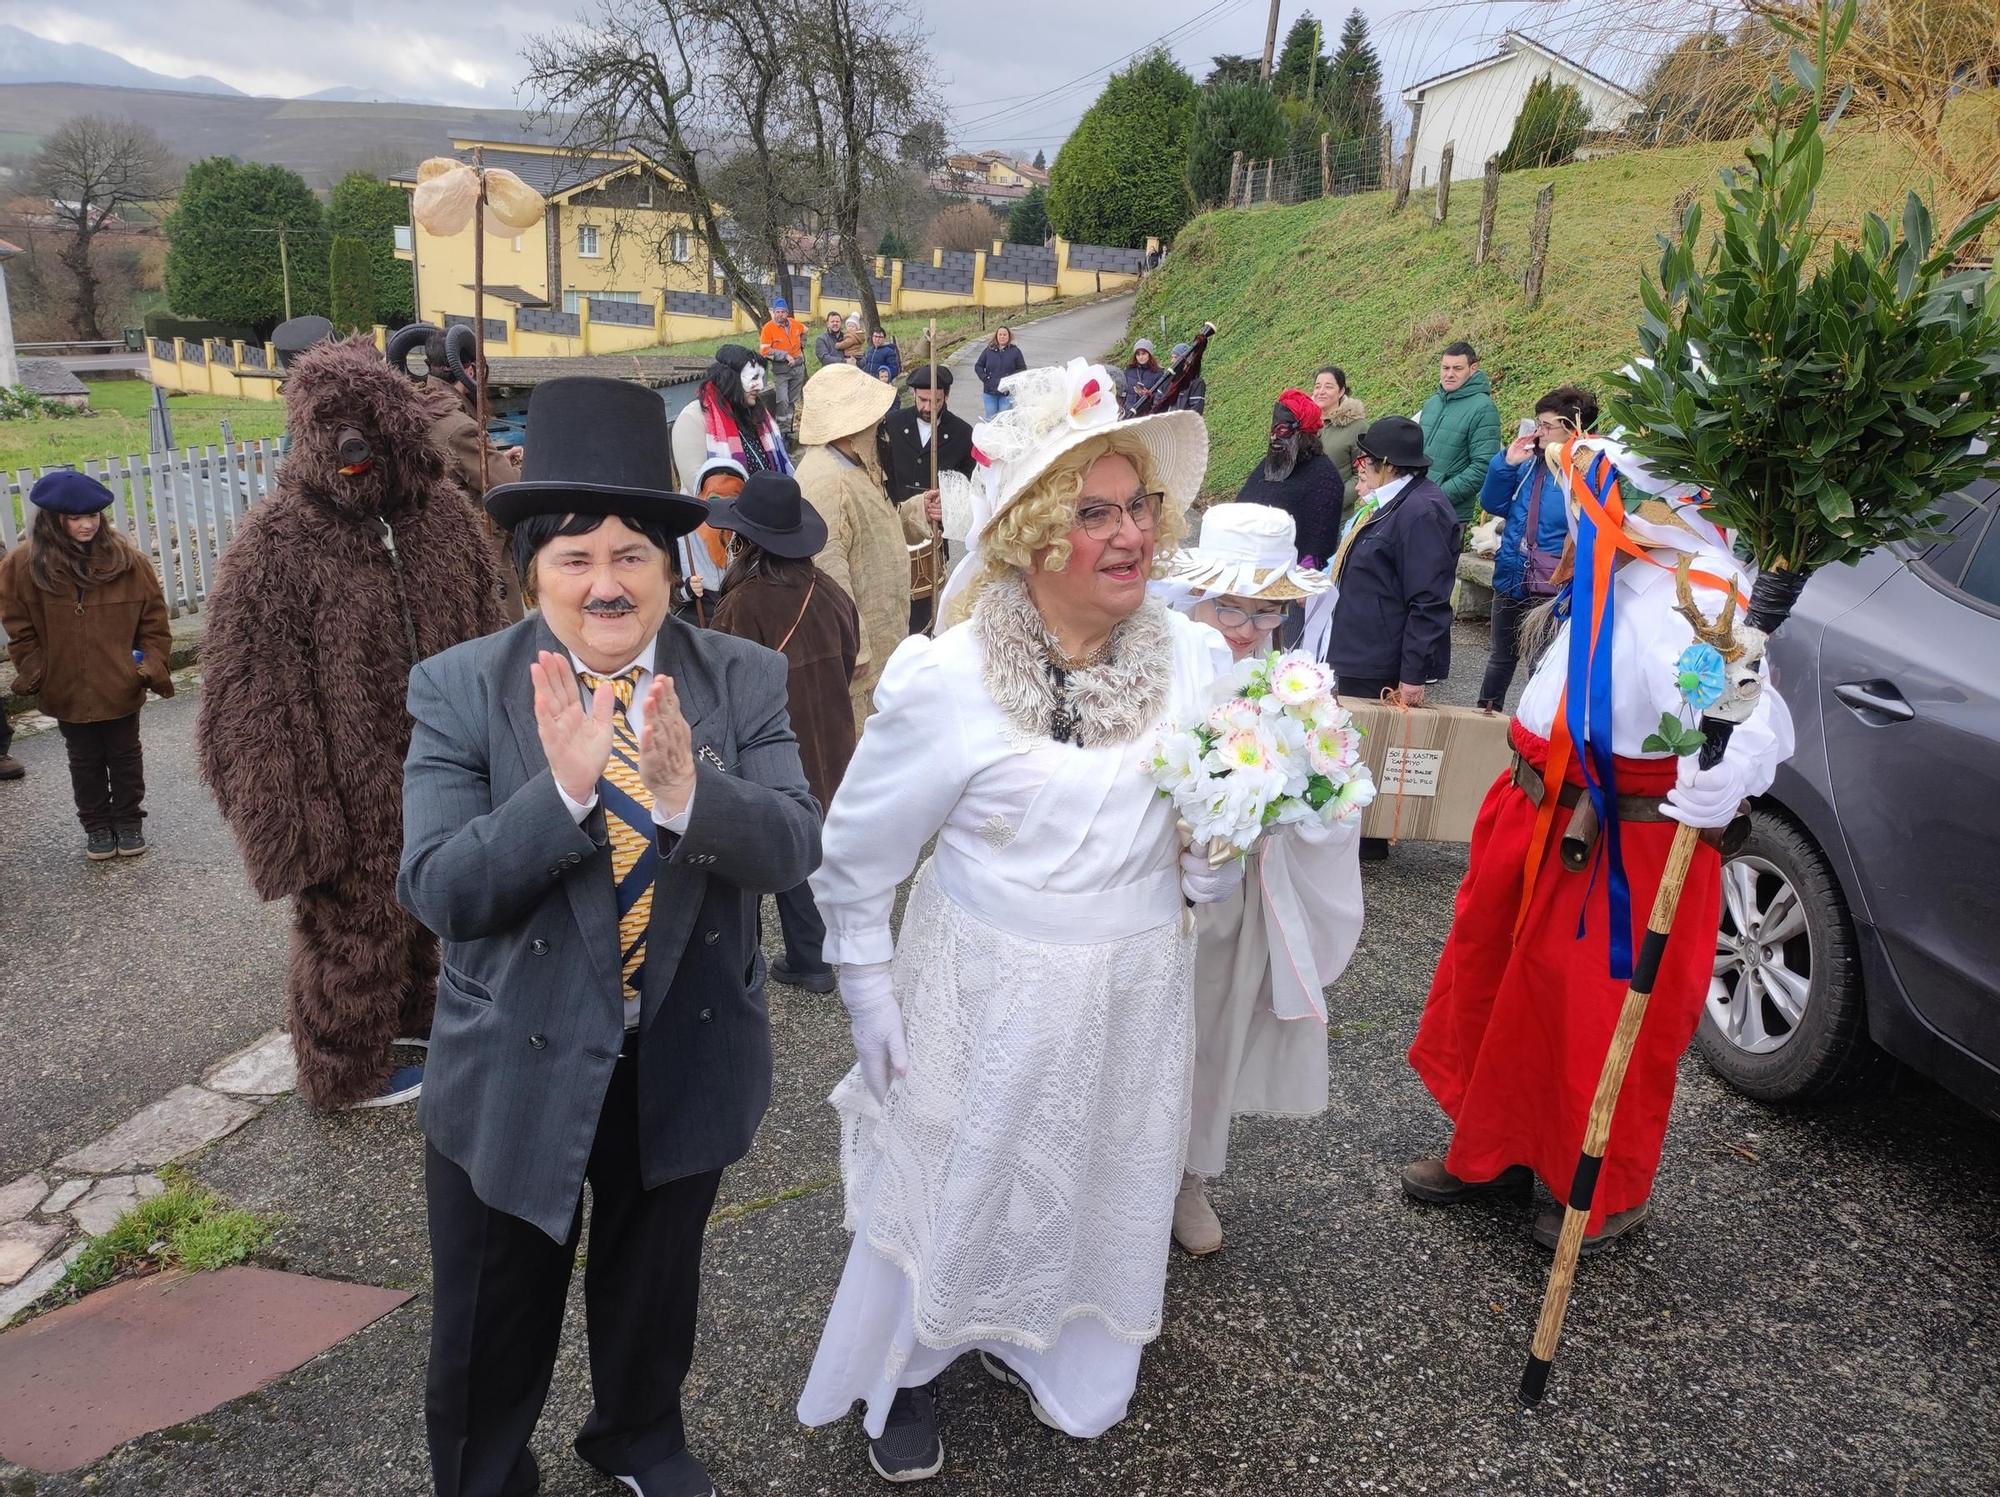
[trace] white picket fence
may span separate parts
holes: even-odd
[[[69,465],[104,483],[114,493],[113,520],[150,558],[161,579],[171,615],[199,610],[215,583],[220,557],[252,504],[272,492],[285,445],[281,438],[241,441]],[[11,477],[0,505],[0,539],[10,548],[21,539],[24,522],[30,514],[27,497],[37,477],[56,469],[21,469]]]

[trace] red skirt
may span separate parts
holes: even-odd
[[[1518,941],[1514,927],[1537,810],[1506,775],[1488,791],[1472,833],[1469,869],[1456,895],[1454,919],[1408,1059],[1455,1126],[1445,1166],[1460,1179],[1485,1182],[1515,1164],[1526,1164],[1565,1205],[1598,1078],[1628,985],[1608,977],[1608,903],[1604,873],[1569,872],[1553,845],[1547,851]],[[1680,1059],[1694,1035],[1712,971],[1720,903],[1720,860],[1714,848],[1698,845],[1617,1107],[1594,1200],[1590,1227],[1649,1198],[1659,1161]],[[1631,891],[1632,949],[1637,953],[1677,823],[1624,823],[1620,842]],[[1675,781],[1675,760],[1616,760],[1618,793],[1663,796]],[[1515,724],[1510,734],[1514,749],[1539,770],[1546,766],[1548,744]],[[1568,819],[1559,811],[1547,834],[1554,843]],[[1568,778],[1581,784],[1581,768],[1572,761]]]

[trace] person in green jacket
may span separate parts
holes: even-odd
[[[1439,389],[1429,397],[1418,416],[1431,479],[1449,496],[1462,526],[1470,525],[1478,515],[1479,497],[1489,460],[1501,447],[1501,420],[1486,373],[1478,368],[1478,355],[1471,344],[1462,340],[1451,343],[1441,352]]]

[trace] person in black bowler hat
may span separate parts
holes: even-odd
[[[1459,549],[1457,517],[1448,495],[1428,477],[1421,427],[1406,417],[1382,417],[1357,438],[1357,466],[1372,488],[1342,536],[1330,570],[1338,589],[1327,651],[1343,696],[1376,699],[1388,690],[1408,706],[1422,706],[1428,684],[1449,675],[1452,613],[1451,598]],[[1367,862],[1387,857],[1387,839],[1362,838],[1360,857]]]
[[[789,673],[789,710],[807,780],[822,809],[830,803],[857,743],[849,692],[859,651],[859,617],[852,599],[812,561],[826,544],[827,526],[788,475],[754,474],[735,498],[712,501],[709,524],[729,537],[730,559],[724,596],[712,627],[774,649],[785,657]],[[821,954],[826,931],[807,883],[775,895],[785,957],[770,970],[776,980],[817,994],[835,991],[834,971]]]
[[[760,896],[797,888],[819,861],[819,822],[787,713],[787,664],[770,650],[671,618],[672,542],[711,516],[701,502],[659,487],[669,468],[669,424],[654,391],[611,379],[569,376],[535,388],[522,479],[490,491],[487,510],[510,537],[524,592],[539,610],[503,632],[446,650],[411,671],[400,899],[444,944],[422,1104],[435,1305],[425,1414],[440,1497],[515,1497],[540,1485],[529,1443],[552,1377],[588,1178],[593,1213],[585,1294],[594,1408],[574,1442],[581,1458],[646,1497],[707,1497],[715,1486],[684,1440],[680,1390],[692,1357],[703,1232],[723,1168],[746,1153],[771,1092],[771,1047],[757,915]]]
[[[934,601],[928,594],[934,568],[919,548],[933,541],[929,523],[940,515],[932,479],[931,446],[937,446],[937,473],[958,472],[970,480],[975,470],[972,429],[964,419],[947,409],[954,375],[948,366],[936,366],[937,388],[932,389],[930,366],[918,365],[907,378],[913,406],[893,409],[880,426],[879,448],[888,496],[903,516],[906,541],[913,551],[911,633],[923,631],[929,623]],[[938,556],[934,570],[938,579],[948,574],[950,567]]]

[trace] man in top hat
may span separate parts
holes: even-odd
[[[1428,683],[1449,675],[1452,613],[1451,602],[1458,551],[1457,517],[1449,497],[1429,477],[1421,427],[1407,417],[1384,417],[1371,424],[1357,440],[1357,466],[1371,489],[1341,539],[1330,569],[1338,594],[1332,615],[1328,654],[1342,696],[1374,699],[1389,690],[1411,707],[1423,704]],[[1362,838],[1361,858],[1372,862],[1387,856],[1386,839]]]
[[[930,365],[918,364],[906,380],[914,401],[911,409],[894,408],[881,427],[881,454],[888,494],[902,512],[906,541],[916,546],[931,542],[931,444],[937,443],[937,473],[956,472],[970,479],[975,471],[971,425],[947,408],[954,375],[947,365],[936,366],[936,388],[932,389]],[[927,594],[913,601],[910,619],[912,633],[925,628],[934,602]],[[939,578],[948,570],[941,555],[936,559]]]
[[[904,502],[915,518],[905,521],[888,497],[878,440],[880,424],[896,403],[895,388],[852,365],[834,365],[815,372],[808,381],[800,426],[801,456],[796,474],[804,497],[827,523],[829,540],[817,559],[819,567],[852,598],[860,612],[861,651],[851,689],[857,731],[872,710],[873,691],[894,649],[908,634],[911,590],[908,538],[927,533],[922,496]]]
[[[488,494],[536,613],[506,630],[426,659],[412,671],[400,899],[445,941],[422,1112],[435,1291],[426,1416],[436,1490],[445,1497],[532,1493],[540,1480],[528,1446],[554,1367],[587,1178],[593,1191],[586,1297],[594,1408],[575,1441],[582,1458],[646,1497],[708,1497],[714,1485],[685,1444],[679,1393],[692,1355],[702,1237],[723,1168],[746,1153],[771,1091],[771,1052],[756,915],[758,896],[798,887],[819,859],[819,821],[788,720],[785,662],[765,649],[670,618],[673,542],[705,519],[700,502],[659,488],[668,467],[669,428],[655,392],[610,378],[566,377],[536,387],[523,477]]]

